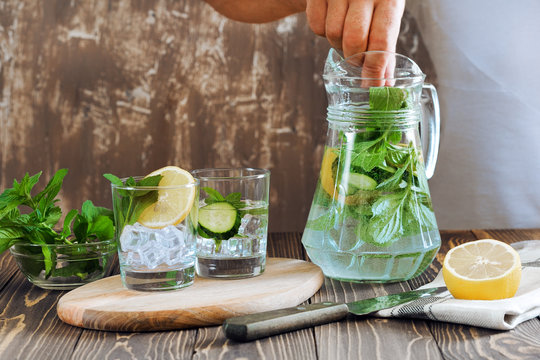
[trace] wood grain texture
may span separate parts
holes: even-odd
[[[2,289],[0,296],[0,359],[65,359],[70,357],[77,342],[81,329],[65,325],[59,320],[56,314],[56,305],[59,298],[65,292],[43,290],[30,284],[18,269],[16,274],[12,277],[6,287]]]
[[[186,359],[193,359],[194,355],[194,344],[196,340],[198,330],[194,329],[187,329],[180,332],[176,331],[167,331],[147,333],[127,333],[109,332],[84,329],[73,352],[72,359],[79,359],[100,360],[107,359],[157,359],[161,360]]]
[[[0,255],[0,273],[11,272],[0,294],[0,359],[174,359],[345,359],[349,358],[412,359],[537,359],[540,352],[540,322],[537,318],[521,324],[512,331],[497,331],[441,322],[399,319],[382,319],[367,317],[350,317],[344,321],[280,335],[249,343],[237,343],[227,340],[219,327],[143,333],[109,332],[82,329],[65,324],[56,315],[55,308],[59,298],[66,292],[42,290],[31,285],[15,267],[15,263],[9,259],[11,255]],[[540,238],[540,229],[512,230],[479,230],[468,231],[441,231],[443,244],[441,252],[432,266],[419,277],[404,283],[371,285],[345,283],[326,279],[323,287],[311,301],[346,301],[390,293],[416,287],[431,280],[439,270],[444,254],[451,246],[478,238],[490,237],[510,242]],[[282,257],[289,254],[301,254],[300,233],[270,234],[270,256],[277,250]]]
[[[192,286],[177,291],[155,292],[143,292],[129,290],[123,287],[120,276],[109,277],[83,286],[71,291],[60,299],[57,311],[60,319],[69,324],[90,329],[117,331],[154,331],[189,328],[221,324],[226,318],[287,307],[295,306],[310,298],[321,286],[323,279],[322,271],[311,263],[295,259],[271,258],[267,262],[266,271],[261,275],[253,278],[230,280],[203,278],[197,278]]]
[[[4,287],[14,275],[16,273],[17,269],[15,262],[9,251],[5,251],[4,253],[0,254],[0,292]]]
[[[362,354],[362,358],[377,359],[390,359],[399,354],[400,358],[407,359],[442,359],[430,332],[428,325],[423,321],[383,319],[368,317],[351,316],[345,321],[314,327],[315,335],[318,346],[320,359],[359,359],[358,354]],[[326,279],[321,291],[314,296],[313,302],[330,301],[347,302],[409,290],[407,283],[400,283],[383,285],[347,283]]]
[[[177,0],[60,1],[3,0],[0,5],[0,190],[28,172],[44,171],[43,178],[49,178],[58,168],[70,169],[61,197],[63,210],[80,207],[84,200],[89,199],[102,206],[111,206],[110,184],[100,175],[109,172],[122,176],[144,175],[165,165],[176,165],[188,169],[208,167],[263,167],[271,170],[270,231],[303,231],[318,176],[326,132],[326,98],[321,74],[329,46],[326,40],[311,33],[304,14],[289,17],[271,24],[253,25],[231,21],[216,13],[203,1]],[[406,14],[397,51],[413,56],[433,82],[433,69],[414,22]]]
[[[195,349],[196,359],[218,359],[273,359],[277,360],[284,359],[317,359],[317,353],[315,341],[311,329],[307,329],[292,333],[283,334],[276,336],[247,343],[239,343],[226,339],[220,327],[209,327],[199,329]]]

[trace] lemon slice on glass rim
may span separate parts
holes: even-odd
[[[484,239],[465,243],[451,249],[444,258],[443,269],[443,275],[447,288],[454,297],[458,299],[481,300],[493,300],[513,297],[517,291],[521,278],[521,263],[519,255],[509,244],[493,239]]]
[[[185,186],[191,184],[195,184],[195,180],[189,172],[176,166],[167,166],[150,173],[147,177],[158,175],[163,176],[158,185],[163,188],[158,190],[158,200],[146,208],[138,218],[138,222],[144,226],[156,229],[165,227],[171,225],[176,225],[183,221],[190,212],[192,208],[196,193],[196,186]]]

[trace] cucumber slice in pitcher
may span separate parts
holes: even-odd
[[[199,213],[199,224],[205,228],[216,234],[221,234],[230,231],[235,225],[238,213],[234,206],[227,202],[216,202],[200,208]]]
[[[366,175],[357,173],[350,173],[349,176],[349,185],[355,188],[362,190],[372,190],[376,188],[377,184],[377,182],[372,178]]]

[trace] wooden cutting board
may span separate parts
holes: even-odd
[[[119,275],[101,279],[73,290],[61,297],[57,307],[57,312],[61,320],[75,326],[92,329],[115,331],[152,331],[178,329],[222,324],[227,318],[298,305],[312,296],[321,286],[324,280],[322,272],[316,265],[301,260],[280,258],[268,258],[264,274],[252,278],[232,280],[196,278],[193,285],[176,291],[156,292],[144,292],[129,290],[123,287]]]

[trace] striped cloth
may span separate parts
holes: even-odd
[[[509,299],[485,301],[481,300],[462,300],[454,299],[448,291],[439,295],[420,299],[377,312],[374,316],[387,317],[396,317],[417,318],[456,323],[500,330],[509,330],[524,322],[540,315],[540,240],[526,240],[512,245],[520,255],[523,266],[522,277],[519,288],[515,296]],[[445,286],[441,271],[434,281],[421,287],[426,288]]]

